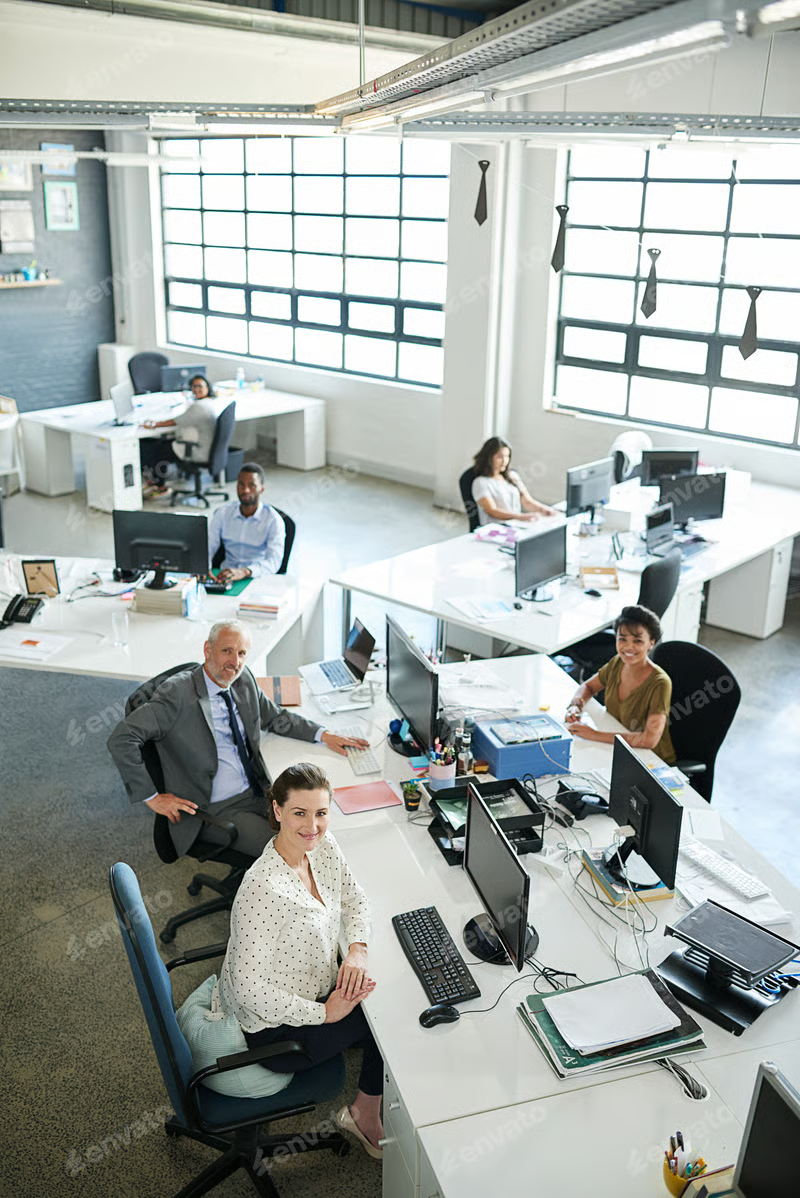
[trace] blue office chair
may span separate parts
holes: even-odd
[[[234,1098],[210,1090],[202,1084],[204,1078],[250,1064],[266,1064],[274,1055],[305,1052],[296,1041],[283,1042],[218,1059],[216,1064],[194,1073],[190,1049],[176,1021],[169,971],[176,966],[221,956],[226,946],[216,945],[190,953],[165,965],[158,952],[152,928],[134,872],[126,863],[118,862],[110,868],[110,885],[115,912],[153,1045],[174,1115],[164,1125],[168,1136],[184,1135],[219,1150],[224,1154],[181,1190],[177,1198],[198,1198],[244,1167],[258,1193],[265,1198],[280,1198],[262,1162],[265,1158],[303,1151],[329,1149],[344,1157],[351,1146],[338,1132],[326,1132],[322,1124],[307,1138],[302,1134],[260,1135],[260,1125],[308,1113],[321,1103],[333,1100],[344,1086],[345,1072],[342,1056],[295,1075],[289,1086],[274,1096],[255,1099]]]

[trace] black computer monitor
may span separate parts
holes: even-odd
[[[662,478],[660,486],[660,504],[672,503],[674,520],[677,526],[685,529],[690,520],[701,521],[721,518],[724,511],[726,476],[725,472],[712,472]]]
[[[539,601],[553,597],[551,593],[536,594],[537,589],[563,576],[566,571],[566,538],[567,528],[564,523],[554,528],[523,538],[518,539],[515,545],[515,595],[529,597]]]
[[[208,524],[205,516],[173,514],[154,512],[113,510],[113,523],[116,567],[121,572],[127,572],[135,578],[140,571],[155,570],[154,579],[146,585],[153,589],[164,589],[175,584],[164,579],[167,570],[179,573],[206,575],[209,566],[208,545]]]
[[[614,479],[614,461],[611,457],[571,468],[567,471],[566,490],[566,516],[571,517],[583,512],[590,512],[593,520],[597,508],[601,505],[609,502],[611,485]]]
[[[397,623],[387,614],[386,625],[386,695],[397,712],[408,724],[412,739],[403,740],[397,732],[390,735],[389,743],[396,752],[406,756],[412,756],[429,751],[435,742],[439,702],[438,695],[438,673],[435,667]]]
[[[470,951],[481,960],[497,964],[513,964],[518,971],[522,970],[526,957],[535,952],[538,945],[538,935],[528,924],[530,878],[516,853],[474,785],[467,784],[468,800],[463,867],[485,910],[467,922],[463,931],[465,944]]]
[[[699,450],[695,448],[655,448],[642,450],[641,486],[658,485],[662,477],[688,475],[696,473],[699,459]]]
[[[794,1198],[797,1193],[797,1143],[800,1132],[800,1094],[770,1061],[762,1061],[759,1065],[757,1076],[734,1174],[734,1193],[744,1198]]]
[[[621,736],[615,736],[608,813],[620,827],[631,826],[635,831],[620,847],[612,846],[606,855],[604,864],[614,879],[624,886],[636,889],[635,885],[631,886],[626,875],[625,863],[632,853],[637,852],[668,890],[674,889],[676,874],[683,807]]]
[[[206,372],[207,368],[203,363],[195,365],[167,365],[161,367],[161,392],[176,392],[188,389],[190,380],[197,375],[207,378]]]

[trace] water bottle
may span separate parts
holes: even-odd
[[[458,758],[458,773],[462,775],[466,775],[472,772],[473,760],[471,743],[474,724],[474,720],[468,716],[464,722]]]
[[[238,388],[241,389],[244,387],[245,377],[245,373],[244,368],[240,366],[236,372],[236,383]]]

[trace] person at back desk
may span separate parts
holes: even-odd
[[[175,429],[175,441],[161,437],[140,439],[140,450],[144,498],[156,498],[171,491],[165,481],[171,466],[176,465],[187,456],[187,444],[191,446],[191,456],[198,461],[208,460],[218,418],[221,410],[220,401],[215,399],[212,387],[204,375],[195,375],[188,384],[194,399],[181,414],[174,418],[144,421],[144,427],[150,429]]]
[[[237,500],[222,504],[214,513],[209,524],[209,556],[211,562],[222,544],[225,555],[218,577],[224,582],[275,574],[281,565],[285,543],[285,524],[277,511],[261,499],[265,489],[265,472],[257,463],[246,462],[237,477]]]
[[[478,507],[479,524],[483,525],[493,522],[504,522],[512,520],[534,521],[540,517],[554,515],[555,510],[534,499],[529,493],[517,472],[510,469],[511,446],[499,436],[488,439],[474,457],[474,468],[476,475],[472,485],[472,495]]]
[[[612,744],[616,734],[593,729],[582,723],[580,718],[584,705],[592,697],[605,688],[605,709],[630,731],[621,734],[632,747],[652,749],[668,764],[674,764],[676,757],[668,727],[672,687],[671,680],[664,670],[651,661],[648,655],[661,638],[661,623],[652,611],[639,605],[624,607],[613,625],[616,636],[617,655],[577,689],[566,711],[566,724],[571,733],[582,738]]]

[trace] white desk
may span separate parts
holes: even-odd
[[[88,505],[103,510],[136,510],[142,507],[139,439],[159,434],[138,426],[113,426],[114,410],[110,400],[25,412],[21,417],[28,487],[45,495],[63,495],[76,490],[74,456],[85,457]],[[230,397],[236,404],[236,429],[233,443],[248,448],[255,444],[258,423],[270,418],[276,418],[278,464],[307,471],[325,466],[325,402],[320,400],[267,389],[219,390],[219,398]],[[140,398],[156,405],[162,397],[155,395]]]
[[[797,1057],[799,996],[791,994],[738,1039],[700,1017],[708,1047],[689,1067],[710,1084],[710,1099],[700,1104],[684,1099],[676,1082],[653,1065],[634,1066],[608,1077],[558,1080],[514,1012],[532,982],[520,982],[502,996],[493,1012],[468,1017],[469,1008],[489,1008],[513,976],[512,971],[468,960],[483,997],[463,1007],[460,1022],[424,1031],[416,1019],[427,1001],[390,927],[392,914],[433,902],[457,941],[464,923],[481,905],[462,870],[446,866],[422,823],[411,822],[402,807],[344,817],[333,807],[332,828],[373,906],[370,971],[379,984],[364,1007],[385,1061],[383,1198],[466,1198],[531,1189],[545,1193],[621,1195],[632,1198],[661,1194],[662,1140],[678,1127],[692,1131],[717,1165],[733,1161],[741,1133],[741,1105],[734,1102],[736,1086],[752,1086],[751,1059]],[[611,951],[598,937],[599,918],[585,908],[569,878],[533,855],[522,858],[532,878],[530,918],[541,936],[538,960],[558,968],[575,970],[585,982],[616,975]],[[535,708],[545,700],[559,716],[574,688],[573,682],[546,657],[528,657],[444,667],[444,671],[491,672],[501,676]],[[795,941],[800,931],[800,895],[727,828],[725,845],[775,888],[778,898],[797,914],[777,931]],[[371,743],[384,753],[385,775],[393,780],[410,776],[410,767],[382,743],[389,712],[379,702],[372,713]],[[356,782],[347,762],[312,744],[303,753],[328,770],[335,786]],[[611,746],[575,741],[572,768],[610,767]],[[268,735],[262,744],[272,774],[297,757],[296,744]],[[605,816],[594,816],[580,823],[597,843],[608,843],[611,824]],[[655,931],[648,940],[654,965],[675,947]],[[662,925],[682,908],[682,900],[649,905]],[[623,960],[633,959],[633,945],[623,929],[618,950]],[[619,726],[592,703],[597,725],[611,729]],[[604,1147],[608,1167],[599,1180],[594,1155]],[[324,721],[350,723],[371,713],[356,712]],[[690,790],[684,804],[706,806]],[[565,832],[546,833],[546,843],[555,844]],[[305,713],[320,718],[310,701]]]
[[[113,561],[60,557],[56,560],[62,595],[47,601],[31,625],[17,624],[0,633],[0,666],[110,677],[142,681],[175,664],[203,660],[203,645],[210,625],[221,618],[236,616],[239,598],[204,594],[196,618],[190,619],[136,612],[128,598],[93,595],[91,590],[79,592],[90,597],[67,602],[67,598],[97,570],[110,580]],[[248,663],[257,675],[295,673],[299,664],[320,656],[322,645],[322,605],[320,583],[300,582],[286,574],[269,579],[270,593],[286,593],[287,599],[277,619],[270,621],[246,619],[252,640]],[[69,637],[69,642],[43,661],[27,661],[3,654],[3,641],[22,631]],[[25,591],[19,555],[0,554],[0,592],[6,595]],[[115,647],[112,620],[113,612],[128,612],[127,647]],[[122,591],[121,585],[109,581],[95,589]],[[4,610],[8,599],[0,598]]]
[[[552,654],[608,625],[625,604],[637,601],[640,574],[620,570],[620,590],[603,593],[601,599],[587,596],[576,575],[583,564],[609,564],[610,539],[606,535],[584,538],[574,535],[577,525],[571,524],[567,555],[571,577],[561,585],[558,598],[546,603],[523,602],[523,609],[495,622],[474,622],[456,610],[447,600],[464,595],[510,601],[514,598],[514,561],[493,546],[467,535],[344,572],[331,579],[344,590],[343,630],[350,631],[350,593],[357,592],[432,615],[437,619],[439,648],[444,648],[448,623],[538,652]],[[697,640],[704,585],[710,582],[707,622],[754,636],[767,636],[782,625],[791,559],[792,539],[800,533],[800,491],[754,483],[745,502],[728,504],[724,518],[698,527],[715,542],[689,559],[681,575],[676,595],[662,622],[666,639]],[[554,523],[549,519],[534,527],[543,529]]]

